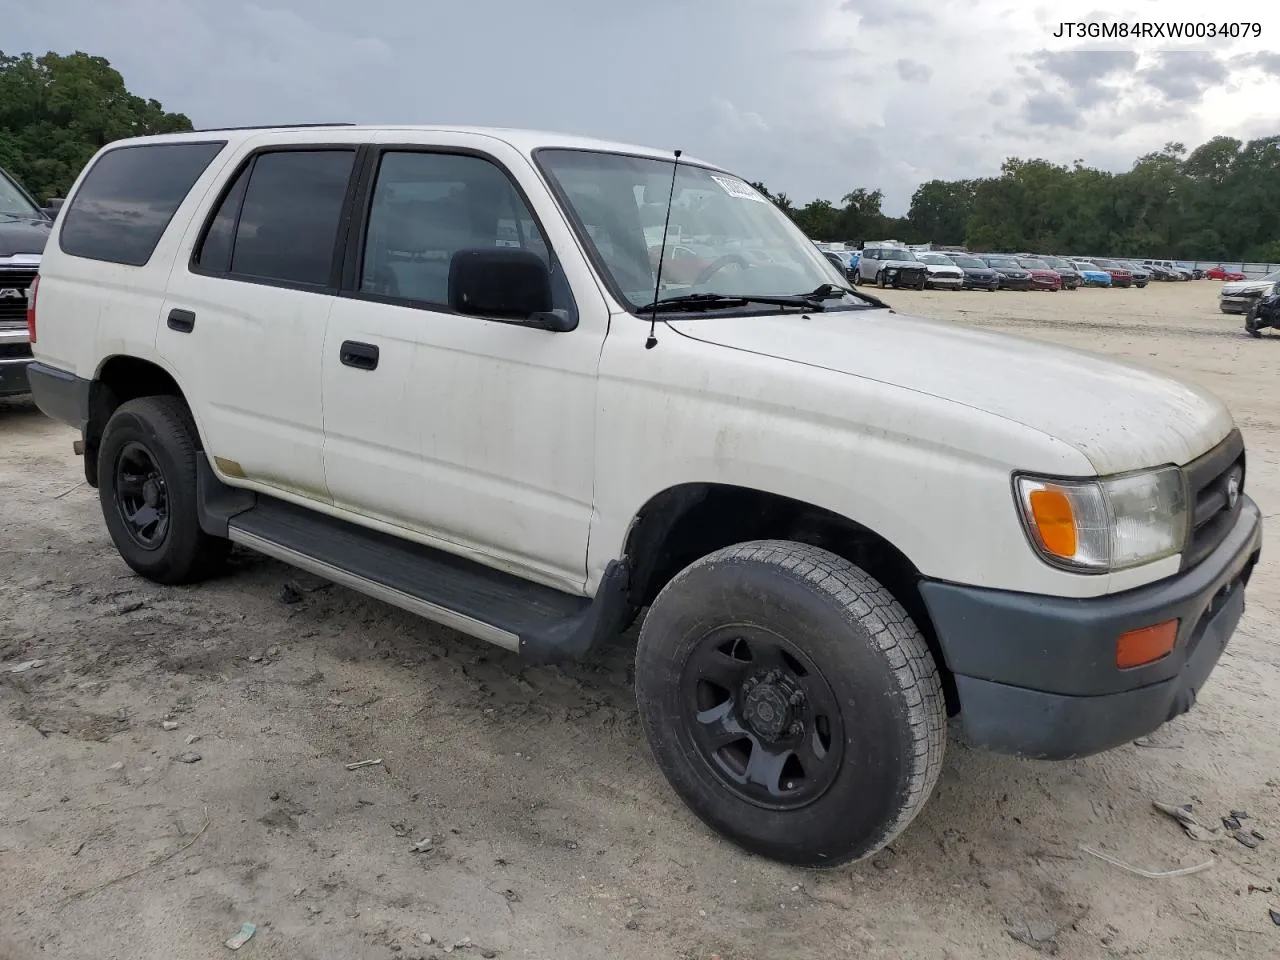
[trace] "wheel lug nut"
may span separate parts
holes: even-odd
[[[801,691],[796,691],[791,694],[789,701],[790,705],[795,706],[801,706],[805,701],[805,694]]]
[[[797,721],[791,724],[789,731],[790,735],[795,736],[799,736],[803,734],[804,730],[803,724]]]

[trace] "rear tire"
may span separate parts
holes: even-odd
[[[114,411],[104,430],[98,453],[99,496],[107,529],[122,558],[136,573],[159,584],[174,585],[196,582],[220,572],[232,548],[229,541],[206,534],[198,525],[196,475],[198,436],[191,413],[182,399],[172,396],[150,396],[126,402]]]
[[[639,635],[635,683],[641,721],[658,764],[681,799],[710,827],[744,849],[775,860],[802,866],[833,866],[872,855],[891,842],[919,813],[935,786],[944,754],[946,713],[938,670],[922,635],[903,608],[881,584],[847,560],[815,547],[787,541],[758,541],[725,548],[689,565],[664,588],[652,605]]]

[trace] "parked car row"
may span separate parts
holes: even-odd
[[[1171,260],[1145,259],[1139,260],[1085,256],[1056,256],[1029,252],[999,253],[915,250],[897,241],[879,241],[855,250],[842,245],[817,244],[822,253],[855,284],[873,283],[880,287],[949,289],[1074,290],[1082,286],[1143,288],[1152,282],[1184,282],[1203,278],[1227,281],[1222,298],[1222,312],[1246,313],[1260,290],[1270,285],[1267,278],[1249,281],[1243,273],[1228,270],[1220,265],[1205,270]]]

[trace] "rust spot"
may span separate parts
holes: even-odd
[[[242,467],[238,462],[228,459],[214,456],[214,461],[219,471],[226,476],[238,479],[246,479],[246,475]]]

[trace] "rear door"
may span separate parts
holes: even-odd
[[[321,381],[323,344],[340,274],[339,249],[349,205],[357,154],[368,134],[335,131],[322,142],[302,144],[276,133],[247,142],[220,189],[211,191],[204,215],[195,219],[171,274],[157,339],[158,352],[184,377],[182,383],[197,416],[214,469],[224,479],[243,482],[285,498],[329,502],[324,472]]]

